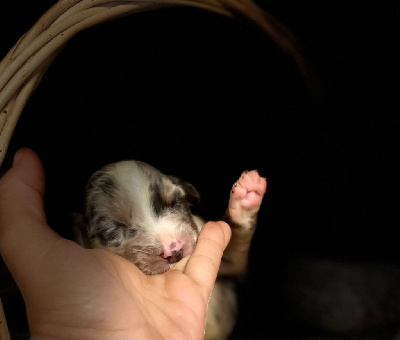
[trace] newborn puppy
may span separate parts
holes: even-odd
[[[192,185],[174,176],[168,176],[146,163],[138,161],[123,161],[107,165],[91,176],[86,187],[86,202],[83,214],[74,214],[74,230],[77,242],[87,248],[100,248],[107,249],[129,260],[145,273],[151,275],[165,272],[178,261],[192,253],[196,244],[197,237],[205,221],[191,213],[190,207],[199,202],[200,195]],[[232,228],[232,238],[224,253],[215,286],[208,305],[205,339],[223,339],[228,337],[232,330],[236,319],[236,297],[234,287],[234,278],[244,274],[247,264],[248,252],[256,224],[257,216],[266,188],[266,179],[259,176],[256,170],[244,172],[232,188],[227,209],[223,218]]]

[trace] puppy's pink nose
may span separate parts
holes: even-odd
[[[179,241],[173,241],[171,242],[166,243],[168,244],[164,244],[164,249],[161,255],[166,260],[171,263],[175,263],[181,260],[183,256],[184,252],[183,247],[183,243]]]

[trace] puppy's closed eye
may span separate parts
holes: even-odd
[[[116,221],[114,221],[116,227],[121,228],[128,228],[128,226],[124,223]]]
[[[132,226],[128,226],[127,224],[117,221],[113,221],[117,230],[122,234],[123,238],[130,238],[135,236],[137,232],[137,228],[135,228]]]

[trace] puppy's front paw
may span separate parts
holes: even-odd
[[[244,171],[238,181],[233,185],[230,196],[229,205],[229,213],[232,221],[240,225],[242,224],[246,224],[252,220],[259,209],[267,187],[267,182],[266,178],[260,176],[256,169],[249,171]]]

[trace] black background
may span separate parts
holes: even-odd
[[[399,244],[399,102],[400,18],[399,5],[387,2],[309,1],[290,2],[282,1],[258,1],[261,6],[292,31],[297,38],[316,78],[316,86],[310,92],[292,60],[278,49],[272,41],[249,23],[190,8],[176,8],[130,16],[85,30],[70,40],[48,71],[26,106],[14,134],[3,168],[10,163],[13,153],[22,146],[32,147],[43,160],[47,175],[46,207],[49,224],[63,236],[70,237],[70,212],[80,209],[85,182],[91,173],[107,163],[124,159],[141,159],[165,172],[189,180],[202,193],[202,202],[196,211],[209,219],[218,219],[226,207],[231,186],[243,170],[255,168],[268,179],[268,187],[259,216],[259,223],[251,251],[249,272],[242,289],[240,320],[232,338],[238,339],[275,337],[285,324],[285,307],[279,294],[282,278],[279,274],[282,261],[287,258],[309,257],[348,260],[379,260],[396,264],[400,262]],[[54,1],[0,1],[0,56],[4,56],[22,34],[28,30],[51,5]]]

